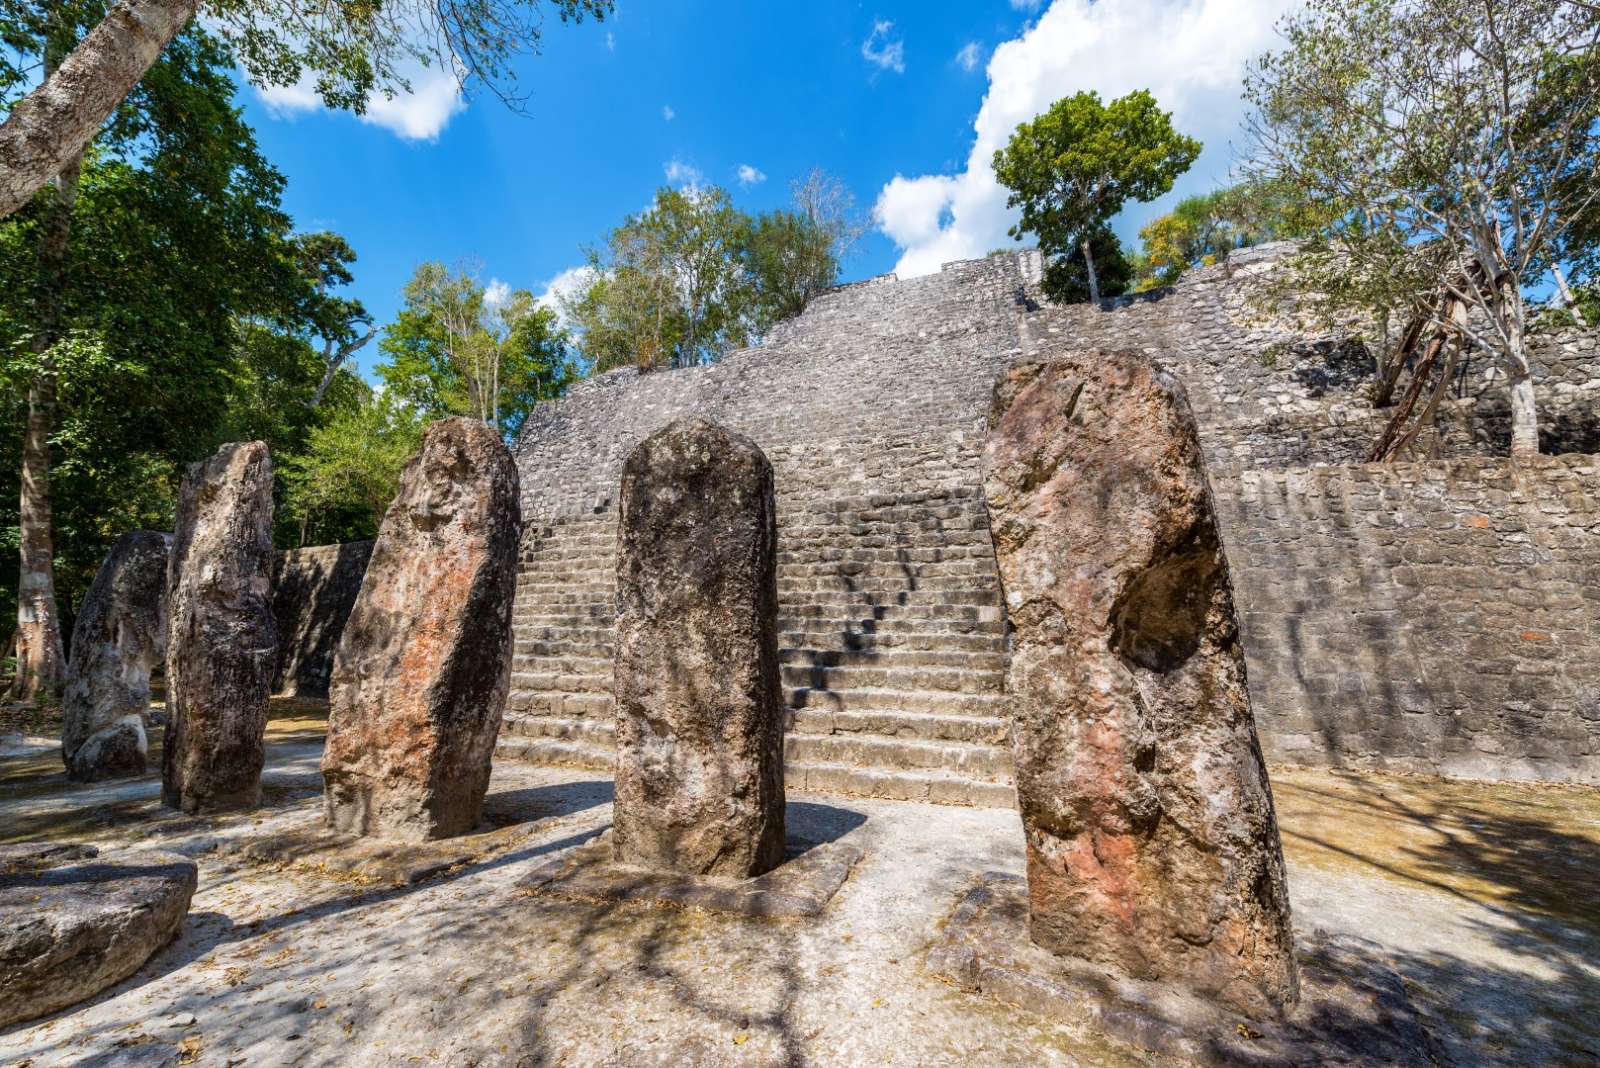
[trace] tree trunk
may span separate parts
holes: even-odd
[[[171,40],[193,16],[198,0],[121,0],[40,85],[15,106],[0,127],[0,219],[10,215],[81,155],[91,139]]]
[[[1089,241],[1086,237],[1081,243],[1081,250],[1085,260],[1087,271],[1087,279],[1091,303],[1098,306],[1101,299],[1097,276]]]
[[[1526,352],[1524,307],[1514,280],[1508,279],[1499,282],[1502,298],[1499,310],[1506,324],[1505,335],[1508,341],[1507,357],[1511,414],[1511,455],[1516,456],[1538,455],[1539,451],[1538,422],[1535,394]]]
[[[1573,317],[1574,321],[1578,327],[1585,329],[1588,325],[1584,315],[1569,287],[1561,267],[1558,263],[1552,267],[1554,278],[1564,307]]]
[[[361,338],[343,345],[337,345],[331,340],[325,345],[325,372],[314,393],[310,406],[312,410],[317,409],[323,401],[325,393],[338,371],[353,353],[358,351],[371,341],[377,329],[373,326]]]
[[[30,348],[40,360],[28,393],[28,416],[23,445],[19,518],[20,565],[16,643],[17,665],[10,696],[25,701],[34,701],[41,692],[59,693],[64,679],[65,659],[54,585],[53,562],[53,524],[50,487],[50,440],[55,427],[57,380],[53,361],[46,355],[60,338],[68,246],[83,156],[81,145],[53,180],[54,191],[37,246],[37,276],[36,328]],[[66,45],[51,43],[46,49],[47,84],[59,69],[55,61]],[[57,42],[67,37],[65,30],[59,30]]]

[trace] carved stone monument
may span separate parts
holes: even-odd
[[[165,609],[169,537],[157,532],[133,532],[122,535],[106,556],[84,600],[75,622],[63,697],[62,755],[70,778],[81,783],[145,772],[148,747],[145,724],[150,695],[150,675],[165,650]]]
[[[511,621],[520,530],[518,476],[511,454],[493,427],[460,417],[430,424],[420,450],[403,471],[397,495],[387,512],[335,657],[330,693],[329,735],[323,761],[327,823],[332,830],[414,841],[451,837],[471,831],[479,821],[509,683],[512,644]]]
[[[699,418],[673,423],[642,442],[625,462],[620,498],[615,683],[617,726],[615,857],[620,863],[697,875],[745,878],[760,875],[781,863],[784,849],[783,712],[776,638],[776,532],[772,467],[755,443]]]
[[[1248,1013],[1273,1016],[1296,1003],[1298,989],[1284,867],[1271,793],[1253,722],[1231,586],[1192,414],[1179,383],[1137,353],[1092,351],[1012,368],[996,382],[985,459],[986,497],[1015,646],[1009,671],[1016,784],[1025,832],[1032,940],[1055,954],[1119,968],[1134,978],[1161,981]]]
[[[208,460],[191,466],[179,490],[176,527],[169,565],[167,675],[169,722],[163,748],[163,802],[191,813],[254,807],[259,802],[269,695],[277,654],[277,634],[271,609],[272,531],[272,468],[267,446],[261,442],[224,445]]]

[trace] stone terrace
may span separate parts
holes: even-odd
[[[681,415],[700,414],[753,437],[774,462],[779,507],[781,640],[790,722],[788,775],[796,789],[998,806],[1012,800],[1003,715],[1006,633],[978,466],[993,377],[1014,359],[1085,347],[1136,347],[1157,355],[1182,377],[1199,420],[1241,603],[1258,721],[1268,755],[1302,762],[1368,764],[1520,777],[1600,779],[1600,709],[1582,664],[1600,662],[1600,629],[1568,624],[1553,645],[1523,641],[1521,634],[1546,629],[1494,611],[1488,593],[1465,593],[1473,642],[1505,642],[1506,685],[1474,688],[1462,679],[1471,661],[1429,664],[1429,676],[1353,681],[1376,664],[1416,663],[1443,633],[1436,614],[1413,616],[1390,580],[1411,543],[1464,520],[1460,507],[1438,505],[1436,482],[1356,464],[1379,423],[1360,391],[1368,373],[1358,344],[1257,312],[1249,288],[1277,252],[1269,247],[1193,273],[1177,288],[1102,309],[1041,303],[1036,253],[950,264],[939,274],[900,282],[888,277],[835,289],[758,347],[701,368],[641,374],[629,368],[586,381],[531,416],[518,447],[525,520],[513,683],[498,753],[539,763],[608,769],[616,490],[624,457],[647,434]],[[1505,463],[1472,468],[1474,516],[1493,513],[1499,541],[1476,540],[1465,564],[1502,572],[1521,564],[1578,569],[1553,597],[1600,586],[1600,502],[1574,485],[1570,463],[1520,476],[1529,493],[1504,494]],[[1389,522],[1372,507],[1326,517],[1317,553],[1295,566],[1323,566],[1355,600],[1276,597],[1281,575],[1260,547],[1286,542],[1299,508],[1262,508],[1252,471],[1291,472],[1330,464],[1394,486],[1382,506],[1411,518],[1376,560],[1367,527]],[[1546,341],[1536,371],[1550,452],[1600,449],[1600,383],[1595,334],[1567,334]],[[1504,394],[1473,368],[1429,447],[1442,456],[1505,452]],[[1563,510],[1560,536],[1526,539],[1548,481]],[[1400,660],[1371,657],[1362,632],[1405,650]],[[1453,695],[1422,708],[1402,698],[1426,684]],[[1340,616],[1383,617],[1384,630],[1363,632]],[[1472,693],[1512,705],[1472,709]],[[1543,605],[1528,605],[1527,618],[1552,617]]]

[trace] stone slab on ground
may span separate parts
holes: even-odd
[[[510,826],[434,841],[405,843],[331,831],[321,828],[296,828],[248,839],[231,848],[230,852],[249,862],[348,879],[363,883],[411,886],[514,846],[529,832],[526,826]]]
[[[627,901],[702,909],[706,911],[767,918],[798,918],[818,916],[827,906],[864,854],[858,847],[838,842],[815,845],[791,838],[786,862],[761,876],[749,879],[695,876],[615,863],[610,833],[606,834],[536,869],[519,884],[530,893],[583,901]]]
[[[93,847],[31,844],[8,847],[0,858],[0,1026],[45,1015],[84,1000],[131,975],[179,932],[198,884],[198,868],[192,861],[172,853],[128,851],[101,858]]]
[[[1010,874],[987,872],[963,894],[925,960],[932,975],[971,993],[980,993],[1062,1022],[1076,1023],[1164,1054],[1182,1057],[1199,1064],[1268,1066],[1345,1065],[1433,1066],[1438,1063],[1434,1044],[1398,973],[1354,937],[1313,937],[1300,947],[1301,1001],[1293,1014],[1278,1022],[1250,1020],[1174,990],[1169,984],[1119,978],[1081,962],[1059,957],[1031,942],[1027,882]]]

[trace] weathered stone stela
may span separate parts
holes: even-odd
[[[165,610],[169,537],[152,531],[122,534],[106,556],[80,608],[74,627],[63,698],[62,754],[70,778],[83,782],[144,773],[148,749],[145,722],[149,704],[151,671],[165,651]]]
[[[701,419],[675,422],[642,442],[625,462],[620,499],[615,690],[617,709],[615,857],[621,863],[698,875],[745,877],[757,876],[781,863],[784,845],[783,712],[776,644],[776,532],[772,467],[755,443]]]
[[[1025,831],[1033,940],[1056,954],[1119,967],[1134,977],[1170,982],[1245,1012],[1270,1015],[1295,1004],[1298,989],[1284,867],[1271,795],[1252,717],[1231,587],[1194,424],[1182,387],[1147,358],[1131,352],[1089,351],[1014,367],[996,383],[985,457],[985,493],[1015,646],[1009,671],[1017,790]]]
[[[448,837],[471,831],[479,820],[509,683],[512,610],[520,529],[518,477],[511,454],[494,429],[481,422],[456,418],[433,423],[401,477],[397,496],[386,513],[361,586],[335,655],[330,695],[329,735],[323,761],[327,823],[334,830],[412,841]]]
[[[208,460],[192,465],[179,488],[176,528],[169,565],[167,675],[169,722],[163,748],[163,802],[191,813],[252,807],[259,803],[269,694],[277,653],[277,634],[271,609],[272,527],[272,468],[267,446],[261,442],[224,445]]]

